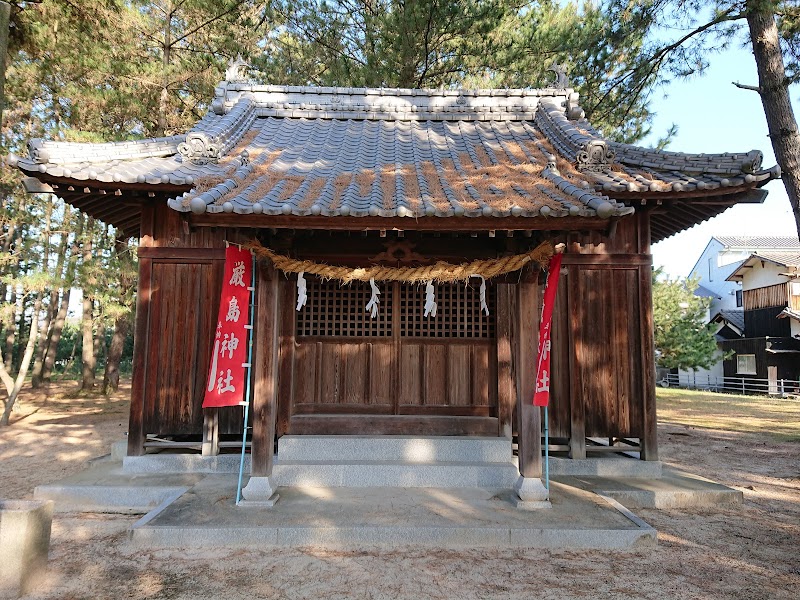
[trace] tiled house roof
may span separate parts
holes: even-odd
[[[712,320],[712,322],[719,320],[723,320],[729,323],[735,327],[741,332],[743,332],[745,324],[744,317],[744,311],[740,309],[738,310],[721,310]]]
[[[725,246],[729,248],[733,248],[775,250],[796,250],[800,251],[800,240],[796,237],[782,236],[712,236]]]
[[[741,281],[749,269],[758,261],[767,261],[788,269],[792,272],[796,272],[800,267],[800,249],[792,251],[759,250],[753,253],[739,265],[740,266],[727,277],[727,281]]]
[[[55,192],[138,190],[169,197],[168,205],[176,211],[203,214],[223,213],[348,218],[370,217],[549,218],[555,230],[561,217],[601,219],[625,216],[647,202],[700,199],[690,212],[674,207],[669,214],[653,213],[652,226],[654,242],[720,212],[735,202],[763,199],[756,188],[779,175],[777,169],[760,170],[760,152],[696,155],[653,150],[607,141],[584,120],[573,90],[423,90],[290,87],[227,82],[217,88],[211,111],[187,135],[109,144],[77,144],[32,140],[28,156],[11,159],[23,172],[56,187]],[[113,203],[95,207],[98,217],[118,225],[104,211],[113,215]]]

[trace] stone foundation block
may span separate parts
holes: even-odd
[[[0,598],[15,598],[28,593],[42,580],[46,572],[52,522],[53,502],[45,501],[0,500]]]

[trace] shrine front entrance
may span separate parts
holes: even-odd
[[[296,279],[283,280],[279,366],[279,401],[278,434],[352,435],[357,434],[440,435],[498,435],[497,353],[495,316],[496,292],[494,285],[487,284],[486,298],[489,315],[481,310],[478,278],[469,283],[435,284],[436,315],[425,316],[425,286],[398,282],[379,282],[380,302],[377,316],[373,318],[365,308],[371,298],[370,284],[356,281],[348,285],[307,277],[307,305],[295,312]]]

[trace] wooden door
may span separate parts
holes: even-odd
[[[495,435],[497,430],[496,356],[494,328],[494,289],[490,287],[486,293],[491,315],[481,313],[478,285],[450,284],[436,285],[437,316],[424,317],[425,285],[382,283],[379,315],[373,320],[365,309],[371,295],[369,284],[358,282],[343,287],[337,282],[307,278],[308,305],[294,314],[294,338],[291,349],[282,360],[290,362],[281,371],[291,375],[291,383],[281,382],[280,393],[287,419],[282,432],[335,434],[343,433],[454,434],[478,433]]]

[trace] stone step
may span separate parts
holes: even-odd
[[[287,435],[280,438],[278,448],[278,456],[281,461],[387,461],[406,463],[433,463],[470,462],[503,463],[512,461],[512,448],[510,439],[494,437],[420,436],[297,436]]]
[[[488,488],[507,489],[513,487],[519,476],[518,468],[509,462],[490,463],[485,462],[416,463],[412,464],[390,461],[294,461],[276,460],[273,470],[276,486],[329,487],[421,487],[444,488]]]

